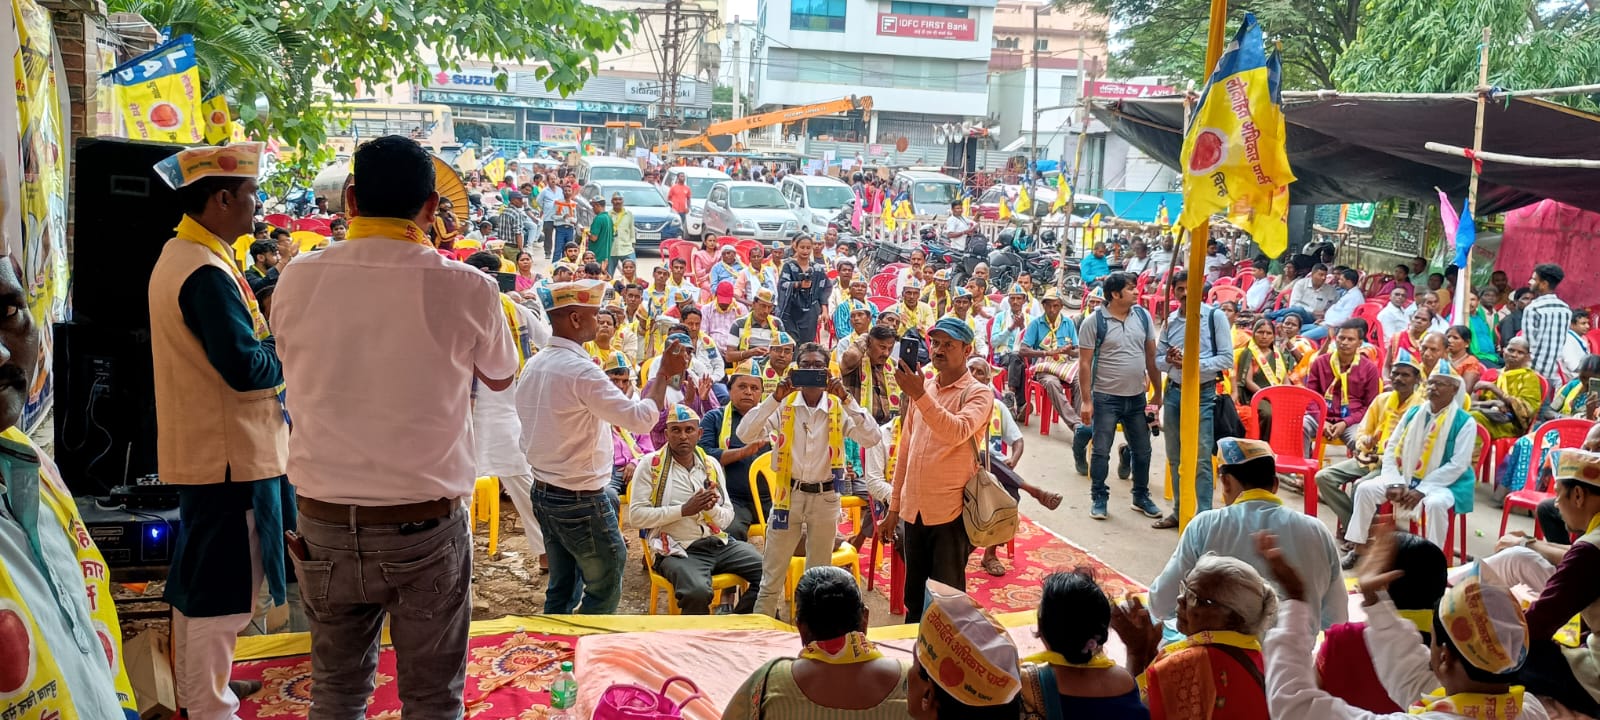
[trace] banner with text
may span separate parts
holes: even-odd
[[[897,14],[880,14],[878,18],[877,35],[884,36],[971,41],[976,39],[976,21],[969,18],[940,17]]]

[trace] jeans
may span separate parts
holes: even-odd
[[[616,506],[609,493],[603,491],[573,491],[536,481],[531,492],[534,510],[544,534],[549,573],[544,614],[569,614],[576,608],[579,614],[614,614],[620,600],[623,573],[627,558],[626,542],[619,528]]]
[[[606,262],[606,271],[609,276],[614,276],[624,260],[637,260],[636,252],[631,252],[625,255],[611,255]]]
[[[573,226],[569,225],[557,225],[554,232],[555,255],[563,255],[565,248],[569,245],[574,243],[574,238],[575,232]]]
[[[548,261],[553,260],[556,253],[555,242],[555,222],[547,220],[543,222],[543,242],[546,259]]]
[[[1213,414],[1216,394],[1216,381],[1200,383],[1200,394],[1199,443],[1195,474],[1196,499],[1195,514],[1212,509],[1214,494],[1214,482],[1211,458],[1215,450]],[[1165,450],[1173,485],[1173,517],[1177,516],[1181,502],[1183,484],[1180,480],[1179,468],[1181,456],[1180,442],[1182,433],[1176,431],[1181,425],[1181,404],[1183,400],[1183,387],[1174,381],[1168,383],[1168,389],[1164,396],[1163,411],[1163,426],[1172,430],[1164,434]]]
[[[1329,330],[1327,326],[1320,324],[1314,324],[1305,326],[1300,334],[1302,337],[1313,340],[1321,340],[1326,339],[1329,335]]]
[[[411,524],[362,525],[324,522],[301,515],[298,528],[305,541],[308,558],[293,560],[312,639],[312,706],[308,716],[317,720],[354,720],[365,718],[378,662],[380,636],[386,614],[396,658],[398,692],[406,717],[461,718],[471,605],[472,545],[465,510],[456,506],[446,518]]]
[[[1074,453],[1080,457],[1092,438],[1093,449],[1090,461],[1091,500],[1102,503],[1109,501],[1109,490],[1106,481],[1109,470],[1109,459],[1117,425],[1121,424],[1133,457],[1132,467],[1133,499],[1135,503],[1149,498],[1149,471],[1151,448],[1148,423],[1145,414],[1146,399],[1145,395],[1115,396],[1095,391],[1092,398],[1093,408],[1092,425],[1079,425],[1074,437]]]
[[[1302,325],[1308,327],[1316,322],[1314,315],[1309,311],[1303,308],[1297,307],[1289,307],[1278,310],[1267,312],[1266,317],[1276,322],[1289,315],[1296,315],[1301,319]]]

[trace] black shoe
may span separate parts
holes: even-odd
[[[1118,456],[1117,474],[1120,480],[1129,480],[1131,477],[1131,459],[1132,453],[1126,442],[1119,447]]]
[[[253,680],[230,680],[228,684],[229,689],[241,700],[249,697],[260,691],[264,685],[261,681]]]

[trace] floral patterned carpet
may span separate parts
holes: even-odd
[[[549,687],[560,671],[560,662],[572,660],[576,638],[517,632],[471,638],[465,692],[465,717],[528,720],[544,719],[549,711]],[[263,689],[242,702],[238,715],[245,720],[306,717],[310,707],[311,661],[307,654],[283,658],[235,663],[232,677],[237,680],[262,680]],[[375,689],[367,717],[372,720],[400,720],[401,704],[397,694],[395,656],[391,647],[380,651]]]

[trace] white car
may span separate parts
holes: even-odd
[[[658,186],[663,198],[667,198],[671,186],[676,184],[678,176],[684,177],[691,193],[690,208],[683,230],[686,237],[698,241],[703,231],[703,210],[705,199],[717,182],[732,180],[727,173],[717,169],[691,166],[670,167],[663,176],[664,183]]]
[[[729,236],[767,241],[788,241],[799,233],[799,223],[794,212],[777,188],[766,183],[749,181],[724,181],[714,185],[705,202],[703,213],[703,232],[720,236]]]
[[[853,206],[856,196],[850,186],[834,178],[822,176],[788,175],[780,182],[779,189],[795,212],[803,229],[814,236],[820,236],[842,211]]]

